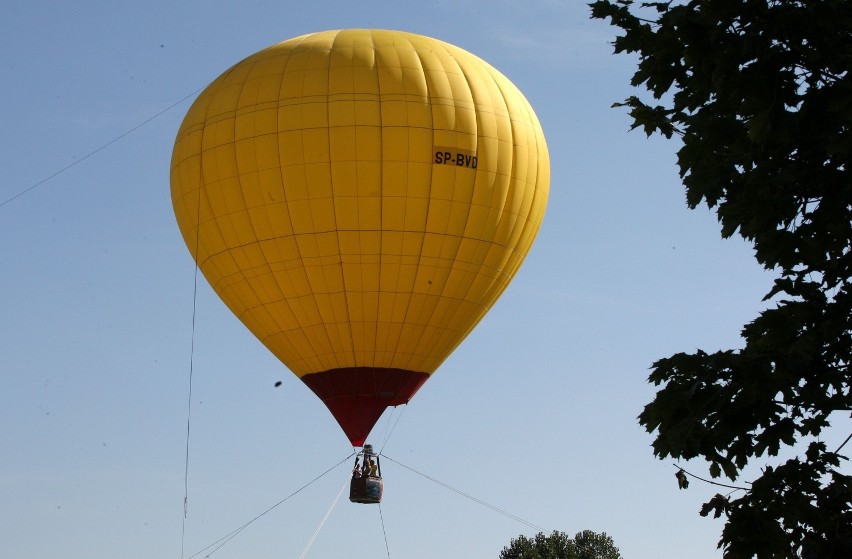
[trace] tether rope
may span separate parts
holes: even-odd
[[[416,470],[382,453],[381,456],[402,467],[450,490],[470,500],[488,508],[498,513],[534,529],[540,532],[546,531],[545,529],[526,520],[488,503],[432,477]]]
[[[380,448],[379,449],[379,455],[382,451],[387,444],[389,440],[400,420],[407,406],[407,403],[401,410],[397,416],[390,429],[384,437]],[[393,414],[399,406],[395,406],[390,416],[389,415],[388,424],[393,418]]]
[[[235,537],[253,523],[273,510],[320,479],[350,459],[356,453],[352,453],[339,462],[316,477],[289,495],[279,501],[241,526],[215,541],[188,558],[188,559],[194,559],[211,548],[215,548],[203,557],[208,558],[228,543]]]
[[[388,438],[390,431],[391,424],[396,413],[396,407],[391,407],[389,413],[383,413],[382,417],[384,420],[381,425],[381,429],[375,431],[378,431],[375,438],[380,441],[384,441]],[[375,447],[378,445],[372,445]]]
[[[193,293],[193,302],[190,353],[190,360],[188,380],[187,412],[186,431],[185,460],[184,485],[184,496],[183,505],[184,511],[182,523],[181,540],[181,559],[184,558],[185,550],[184,546],[185,542],[186,524],[186,520],[188,512],[188,482],[189,468],[190,446],[190,437],[192,390],[192,386],[194,363],[194,347],[196,323],[197,296],[198,274],[198,267],[195,267],[195,283]]]
[[[390,555],[385,525],[383,518],[381,503],[379,501],[378,505],[380,516],[382,527],[384,538],[386,549],[388,559],[390,559]]]
[[[186,520],[188,513],[188,484],[190,449],[190,436],[192,401],[192,385],[194,369],[194,350],[196,326],[197,305],[198,293],[198,279],[200,268],[196,265],[194,269],[193,300],[192,309],[191,332],[190,355],[188,382],[187,411],[186,434],[185,463],[184,488],[184,513],[182,522],[181,541],[181,559],[184,559],[185,549]],[[198,249],[200,242],[200,223],[196,230],[195,246],[193,254],[198,254]],[[197,201],[197,214],[200,221],[201,194],[199,189]]]
[[[80,158],[65,166],[7,199],[0,202],[0,208],[33,190],[57,176],[81,163],[151,122],[195,95],[202,91],[204,86],[189,94],[136,125],[93,150]]]
[[[314,532],[300,555],[300,559],[304,559],[327,521],[331,514],[331,513],[336,506],[340,498],[350,481],[349,479],[346,479],[339,492]]]

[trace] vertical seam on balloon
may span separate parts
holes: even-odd
[[[403,250],[397,257],[395,280],[395,284],[389,287],[391,314],[388,324],[387,335],[385,342],[385,352],[388,356],[386,365],[390,368],[400,364],[397,359],[404,322],[400,324],[399,331],[393,328],[395,312],[400,299],[400,278],[402,267]],[[399,45],[395,42],[399,39],[395,36],[391,41],[396,64],[401,73],[401,78],[403,106],[405,110],[405,121],[408,125],[408,100],[406,92],[406,82],[399,54]],[[403,206],[402,226],[399,232],[401,236],[401,243],[404,247],[404,242],[406,231],[405,225],[408,214],[407,194],[410,180],[406,172],[404,186],[405,190],[403,198],[405,202]],[[382,151],[382,162],[383,170],[382,187],[384,190],[384,166],[385,162],[384,153]],[[391,345],[391,331],[395,332],[394,336],[393,345]],[[406,146],[410,152],[409,138],[406,138]],[[404,162],[407,170],[409,163],[406,155]],[[380,109],[380,119],[384,115]],[[410,301],[410,293],[407,301]]]
[[[326,97],[326,119],[327,135],[329,143],[329,181],[331,189],[331,209],[334,226],[333,232],[337,246],[337,266],[340,276],[344,301],[344,309],[346,313],[346,318],[344,322],[349,332],[350,341],[353,351],[353,366],[354,364],[354,346],[349,319],[348,297],[346,291],[345,275],[342,260],[342,251],[340,243],[340,232],[337,227],[337,214],[335,202],[335,196],[334,173],[332,168],[331,153],[330,124],[329,95],[331,64],[329,55],[328,59]],[[345,365],[346,357],[344,353],[341,359],[340,353],[334,350],[335,345],[332,341],[328,325],[324,325],[324,329],[331,351],[331,358],[338,369]],[[331,326],[339,330],[339,324],[335,316]],[[334,315],[334,305],[330,297],[329,302]],[[329,49],[333,49],[334,38]],[[334,32],[336,38],[340,30]],[[329,289],[329,296],[333,295]]]
[[[204,167],[203,163],[204,149],[204,137],[206,133],[207,123],[210,116],[210,112],[213,98],[216,95],[210,94],[210,99],[206,104],[200,132],[201,136],[198,155],[199,175],[201,184],[198,186],[199,196],[199,206],[197,218],[197,234],[200,235],[200,230],[202,222],[201,217],[200,203],[201,191],[203,188],[206,192],[207,181],[204,175]],[[203,261],[199,261],[198,255],[196,246],[196,253],[194,257],[199,268],[203,274],[204,269],[203,267],[214,254],[207,255]],[[220,80],[224,80],[233,72],[237,65],[234,65],[215,80],[211,84],[208,88]],[[210,221],[216,221],[211,210],[211,216]],[[198,97],[204,96],[207,90]]]
[[[518,248],[521,242],[521,238],[525,227],[528,222],[527,218],[522,216],[524,196],[522,195],[519,201],[518,213],[515,214],[516,218],[515,223],[510,231],[507,240],[512,252],[509,257],[516,253],[520,254]],[[509,122],[512,133],[512,167],[510,173],[511,184],[515,184],[518,182],[523,182],[525,191],[528,184],[526,177],[521,180],[516,174],[517,168],[517,157],[518,147],[516,141],[518,125],[517,117],[524,115],[509,111]],[[517,242],[511,243],[511,239],[515,236],[515,232],[518,228],[518,221],[523,217],[524,222],[520,226],[520,230],[518,234]],[[504,275],[508,277],[512,275],[509,271],[509,262],[507,261],[503,269]],[[496,295],[498,297],[508,286],[508,280],[499,290]],[[507,98],[506,94],[502,88],[503,98]],[[528,150],[526,156],[529,161],[529,152]]]
[[[485,316],[497,299],[493,297],[489,304],[488,299],[488,288],[482,292],[482,296],[479,301],[469,301],[477,306],[480,310],[476,318],[461,335],[455,347],[463,341]],[[511,122],[511,115],[509,109],[501,90],[500,90],[498,82],[495,78],[494,74],[497,70],[483,62],[483,67],[484,73],[490,81],[493,87],[492,91],[500,93],[500,97],[502,101]],[[505,275],[501,269],[494,269],[494,280],[488,284],[489,288],[499,279],[501,275]],[[467,290],[464,295],[464,300],[468,300],[469,294],[475,282],[470,282]],[[501,245],[492,239],[488,246]],[[489,93],[489,100],[493,102],[490,91]],[[495,137],[494,139],[499,143],[499,137]],[[514,160],[514,149],[513,151],[513,162]],[[479,110],[476,115],[479,116]],[[481,232],[479,240],[481,240]],[[506,284],[508,285],[508,280]],[[492,113],[493,115],[493,106]],[[511,179],[510,184],[511,187]]]
[[[445,284],[439,297],[439,304],[441,299],[451,299],[459,301],[451,316],[455,316],[466,299],[473,282],[468,283],[468,289],[462,297],[450,297],[446,295],[450,277],[453,271],[454,265],[457,260],[460,249],[466,238],[466,233],[470,215],[469,209],[472,204],[477,170],[472,169],[474,176],[473,180],[474,184],[470,192],[470,197],[467,201],[468,205],[468,212],[465,221],[465,225],[460,235],[458,244],[454,253]],[[473,108],[474,118],[474,128],[473,132],[476,142],[476,152],[478,155],[479,149],[479,126],[477,104],[472,90],[469,85],[468,76],[464,68],[455,55],[465,56],[463,54],[454,52],[446,46],[442,45],[447,55],[464,78]],[[436,358],[433,354],[434,350],[439,344],[441,337],[439,336],[432,340],[426,352],[429,356],[430,360]],[[443,334],[455,331],[447,326],[442,326],[440,329]],[[457,346],[463,339],[466,334],[459,338],[456,334],[452,339],[458,338],[456,343],[453,347]],[[428,322],[431,323],[438,305],[436,305],[429,317]],[[454,176],[453,192],[455,193],[456,187],[458,183],[458,176]],[[445,319],[441,321],[445,325],[451,324],[452,320]],[[445,238],[441,246],[446,242],[446,238],[454,235],[450,235],[445,230]],[[452,208],[454,200],[454,195],[451,202],[450,217],[452,214]],[[456,130],[458,133],[458,126]]]
[[[513,195],[513,171],[515,164],[515,134],[511,110],[505,94],[496,75],[489,70],[488,75],[494,86],[494,91],[497,95],[498,100],[502,102],[502,106],[505,110],[509,128],[509,138],[511,145],[511,167],[507,177],[508,185],[505,198],[501,199],[500,214],[495,231],[499,231],[501,222],[505,213],[508,202]],[[492,294],[495,285],[500,283],[500,278],[507,275],[504,269],[497,266],[493,279],[483,292],[483,299],[485,310],[480,318],[480,321],[496,301],[498,297]],[[495,238],[490,245],[504,246],[511,252],[516,251],[515,247],[510,246],[508,242],[498,242]],[[478,321],[468,329],[468,333],[480,322]],[[495,178],[499,178],[500,174],[495,171]],[[510,278],[503,282],[505,288]],[[498,136],[498,157],[499,155],[499,143],[500,139]],[[501,288],[498,293],[502,292]]]
[[[352,81],[351,85],[353,96],[353,108],[356,112],[354,119],[354,130],[356,139],[354,148],[356,180],[356,184],[360,187],[360,181],[358,181],[358,175],[360,159],[358,155],[357,140],[357,135],[359,126],[357,116],[357,100],[358,96],[354,94],[355,90],[355,65],[352,63]],[[376,324],[372,334],[373,340],[372,356],[369,355],[369,349],[365,342],[364,348],[364,362],[362,367],[374,368],[375,345],[377,332],[378,316],[377,316]],[[361,272],[361,292],[362,304],[366,309],[365,300],[365,293],[367,293],[367,289],[365,289],[365,271],[367,267],[362,261]],[[379,250],[378,254],[379,258],[379,274],[381,267],[381,204],[380,202],[378,232],[380,240]],[[363,315],[362,326],[362,331],[365,335],[367,331],[368,320]],[[375,392],[375,373],[366,380],[372,381],[374,394]],[[365,231],[359,219],[358,229],[360,233]],[[354,59],[356,45],[353,44],[353,61]],[[360,201],[361,195],[360,188],[358,188],[358,197]],[[381,190],[379,200],[381,202]],[[378,290],[376,294],[378,300]]]
[[[536,153],[536,157],[528,158],[535,163],[535,182],[529,206],[529,213],[520,234],[519,247],[520,260],[515,270],[519,269],[528,254],[528,252],[540,228],[541,220],[538,221],[539,226],[535,226],[536,220],[531,219],[533,212],[537,207],[538,202],[543,193],[543,188],[539,188],[540,184],[539,179],[542,169],[539,156],[543,149],[546,153],[546,146],[540,145],[544,139],[540,124],[530,103],[524,98],[523,108],[526,114],[527,121],[529,122],[534,139]],[[530,232],[531,227],[536,229]]]
[[[512,111],[505,92],[501,86],[500,81],[495,79],[495,82],[501,98],[507,110],[512,158],[508,175],[508,179],[509,187],[503,208],[502,215],[511,214],[513,211],[510,205],[510,201],[514,201],[518,194],[514,188],[515,184],[514,174],[516,166],[516,133],[515,124]],[[514,252],[517,252],[517,247],[510,244],[511,234],[511,229],[506,236],[504,244],[510,251],[505,263],[498,269],[498,273],[486,292],[486,299],[490,299],[489,309],[493,305],[507,286],[510,278],[506,271],[506,265]],[[501,277],[506,279],[500,281]]]
[[[378,281],[376,297],[376,317],[373,336],[373,346],[371,362],[372,366],[376,369],[376,350],[378,342],[381,301],[382,287],[381,281],[384,257],[383,249],[384,215],[384,164],[382,134],[382,113],[381,109],[382,95],[375,41],[371,30],[368,30],[373,53],[373,75],[375,79],[378,99],[378,128],[379,132],[378,136],[379,178],[379,250]],[[377,388],[380,392],[383,383]],[[375,373],[373,377],[375,382]]]
[[[276,123],[274,132],[278,164],[279,175],[282,194],[285,198],[285,208],[286,206],[286,193],[282,169],[280,137],[280,130],[278,126],[278,118],[281,105],[281,93],[286,67],[289,63],[292,55],[292,48],[286,52],[286,58],[281,69],[281,76],[275,100],[275,113]],[[295,315],[286,294],[274,274],[270,265],[265,251],[261,248],[261,253],[263,254],[275,285],[280,295],[279,301],[283,301],[290,310],[291,314]],[[273,217],[270,213],[269,208],[264,198],[263,205],[267,219],[272,229]],[[279,262],[283,262],[284,258],[275,242],[273,246]],[[263,188],[260,181],[260,173],[258,173],[258,183],[261,196],[263,196]],[[257,157],[257,153],[255,149],[255,161],[259,171],[261,170]],[[271,240],[275,241],[279,238],[273,234]],[[289,209],[288,211],[288,217],[292,229],[292,221],[289,216]]]
[[[358,367],[357,354],[355,342],[352,329],[352,320],[350,312],[349,299],[349,295],[346,283],[346,276],[343,264],[343,255],[342,248],[340,244],[340,237],[338,231],[338,248],[340,272],[343,285],[344,309],[346,313],[346,317],[345,324],[348,331],[352,357],[352,367]],[[329,172],[331,172],[331,121],[330,100],[331,72],[331,56],[329,53],[327,70],[326,107],[326,125],[329,150]],[[334,43],[342,32],[339,30],[335,32],[330,48],[330,52],[334,50]],[[332,195],[334,198],[334,192],[333,175],[330,177],[332,189]],[[337,222],[335,209],[335,227]],[[356,164],[356,173],[357,171],[357,162]],[[359,237],[359,246],[360,244],[360,235]]]
[[[549,154],[542,126],[530,103],[529,109],[534,123],[535,123],[536,143],[536,186],[534,203],[538,202],[542,215],[540,223],[543,223],[544,215],[546,208],[546,198],[549,193],[550,187]],[[538,233],[538,229],[529,240],[530,248]],[[540,156],[543,154],[546,158],[546,165],[542,165]],[[544,204],[539,200],[543,196],[545,197]]]
[[[335,224],[334,233],[338,248],[338,263],[341,280],[343,284],[343,292],[346,310],[348,319],[348,303],[340,247],[339,232],[336,227],[336,215],[333,174],[331,156],[331,141],[330,124],[329,93],[331,69],[331,57],[330,54],[327,58],[326,79],[326,123],[328,147],[328,176],[331,193],[330,199],[331,203],[332,218]],[[327,325],[323,325],[322,331],[325,335],[330,352],[329,361],[334,363],[339,368],[343,365],[337,352],[334,351],[335,344],[332,342],[332,338]],[[331,292],[325,277],[325,265],[322,264],[324,281],[332,312],[334,307],[331,303]],[[329,50],[333,51],[335,41],[342,31],[338,30],[334,32]],[[337,328],[338,322],[333,322],[333,326]],[[311,198],[309,194],[309,207]],[[319,355],[317,359],[321,361]],[[314,298],[316,303],[316,294]],[[351,340],[351,327],[350,334]]]
[[[240,106],[240,101],[246,89],[247,79],[241,81],[239,93],[237,96],[233,110],[232,135],[233,135],[232,148],[231,152],[234,160],[234,165],[236,173],[236,181],[239,186],[238,190],[243,203],[245,213],[253,234],[255,240],[249,245],[255,245],[258,251],[261,249],[256,228],[249,212],[249,206],[242,183],[242,174],[239,167],[239,159],[236,154],[237,136],[237,129],[236,125]],[[254,294],[258,301],[263,300],[258,292],[246,276],[245,271],[241,271],[241,276],[243,277],[244,283]],[[246,77],[250,74],[252,69],[257,65],[257,59],[252,57],[251,67],[246,72]],[[255,110],[257,107],[257,95],[256,94],[253,104]],[[268,262],[265,262],[265,267],[271,272]],[[244,314],[250,309],[245,309],[242,314]],[[230,216],[236,212],[230,212]],[[256,158],[254,163],[258,164]],[[276,145],[278,140],[276,135]]]
[[[540,223],[543,223],[544,213],[546,210],[546,203],[550,188],[550,159],[543,128],[530,103],[530,111],[536,125],[536,173],[536,201],[538,202],[542,215]],[[539,231],[537,231],[529,241],[530,248]],[[543,154],[546,158],[546,165],[542,165],[540,156]],[[544,195],[544,201],[538,201]]]
[[[304,263],[304,259],[297,239],[297,235],[293,226],[293,220],[285,183],[283,173],[282,163],[279,148],[278,153],[278,164],[279,176],[282,186],[282,192],[284,199],[291,228],[293,231],[292,235],[295,246],[300,259]],[[309,36],[305,35],[291,50],[281,74],[281,79],[279,83],[278,102],[278,111],[281,111],[281,104],[283,85],[287,74],[286,70],[292,60],[292,56]],[[307,347],[311,349],[316,356],[316,351],[305,331],[304,327],[300,325],[296,329],[301,331],[302,335],[307,343]],[[304,369],[309,358],[302,351],[298,351],[299,368]],[[298,314],[291,303],[290,298],[285,296],[284,301],[292,313],[295,318]],[[276,132],[279,136],[281,131],[278,127],[278,118],[276,118]],[[283,335],[286,332],[282,329],[279,333]],[[297,348],[297,345],[290,343],[292,347]],[[305,166],[303,161],[303,174],[305,171]],[[310,373],[304,373],[298,378]],[[305,181],[307,185],[307,178],[305,175]],[[293,329],[286,331],[290,333]]]
[[[327,59],[326,108],[327,113],[326,117],[328,149],[328,164],[327,164],[329,184],[331,191],[331,199],[332,215],[335,221],[335,235],[338,245],[338,253],[340,253],[339,233],[336,229],[336,210],[334,206],[334,186],[331,155],[331,140],[330,111],[328,98],[330,90],[331,60],[330,54]],[[324,325],[322,329],[328,343],[329,350],[331,351],[330,360],[336,364],[338,368],[342,365],[334,348],[328,328]],[[342,258],[339,258],[339,262],[341,278],[344,282],[344,299],[347,303],[347,317],[348,315],[348,304],[345,286],[345,276],[343,273]],[[340,35],[341,31],[335,31],[331,42],[330,51],[334,51],[334,43]],[[325,272],[323,269],[323,277],[326,289],[329,293],[329,304],[331,301],[327,281],[325,281]],[[314,294],[314,299],[316,303],[316,294]],[[320,310],[318,304],[316,309]],[[351,337],[351,327],[350,329],[350,339]]]
[[[415,348],[421,350],[418,354],[425,363],[434,360],[432,352],[444,336],[450,329],[445,326],[433,324],[432,320],[445,295],[448,280],[453,267],[450,264],[441,292],[437,294],[437,298],[434,305],[425,319],[426,325],[432,328],[435,333],[430,337],[423,336],[420,341],[426,340],[426,344]],[[447,237],[450,236],[449,229],[450,224],[449,220],[452,214],[453,199],[449,200],[450,209],[447,216],[448,220],[442,233],[441,250],[437,258],[437,264],[435,268],[444,268],[441,263],[443,248]],[[457,111],[457,102],[450,82],[448,69],[443,58],[439,58],[444,76],[447,80],[450,91],[451,98],[446,100],[452,102],[453,112]],[[455,64],[455,67],[461,71],[460,65],[451,52],[444,46],[436,42],[435,51],[439,45],[448,59]],[[456,186],[456,176],[454,174],[452,189],[454,193]],[[464,237],[463,232],[459,241],[459,248]],[[458,127],[454,125],[454,131],[458,134]],[[432,199],[430,190],[430,210]]]
[[[525,234],[529,227],[535,225],[529,214],[524,217],[524,221],[516,245],[512,247],[512,252],[519,254],[519,260],[516,266],[510,271],[504,270],[504,274],[510,279],[516,273],[526,256],[525,252],[522,249],[524,244],[523,239]],[[525,117],[525,123],[530,125],[536,137],[536,150],[538,153],[538,135],[537,131],[533,125],[533,113],[531,107],[528,103],[525,98],[522,97],[521,108]],[[511,117],[512,115],[510,112],[510,120],[513,142],[513,151],[512,182],[514,182],[515,156],[515,130],[514,121]],[[533,191],[530,203],[530,211],[534,205],[536,193],[538,189],[538,184],[530,185],[524,177],[523,181],[527,189],[532,187]],[[498,290],[494,295],[495,302],[508,286],[508,280]],[[498,87],[505,100],[505,94],[498,84]],[[538,165],[538,161],[535,157],[536,165]],[[533,158],[527,157],[528,161]],[[521,218],[520,213],[517,218]]]
[[[232,113],[233,126],[232,131],[234,140],[231,142],[236,174],[235,178],[238,184],[242,184],[241,175],[239,168],[239,160],[234,149],[236,145],[236,120],[238,115],[239,105],[239,101],[242,96],[245,89],[246,83],[244,79],[240,85],[240,90],[235,103],[228,112]],[[248,280],[244,270],[238,270],[238,275],[242,278],[242,282],[245,287],[254,293],[258,300],[261,300],[257,290]],[[252,221],[248,215],[248,205],[243,192],[242,188],[238,188],[243,203],[244,209],[250,225],[254,234],[254,238],[257,239],[257,232]],[[235,211],[228,211],[226,215],[229,220],[232,220],[234,215],[239,213],[240,209]],[[241,245],[228,247],[228,253],[238,248],[246,248],[247,244],[239,244]],[[243,315],[254,307],[245,308],[238,316],[241,320]],[[257,245],[259,244],[256,240],[248,244],[250,245]],[[235,65],[227,74],[231,74],[237,65]],[[256,60],[251,62],[252,67],[256,64]],[[205,122],[207,118],[207,114],[205,114]],[[231,221],[232,225],[235,223]]]
[[[418,46],[411,41],[411,38],[406,36],[409,45],[413,51],[423,73],[430,116],[432,124],[431,131],[433,148],[435,143],[434,124],[434,115],[432,93],[429,87],[429,81]],[[422,262],[424,244],[427,232],[424,230],[421,239],[417,264],[414,275],[414,282],[412,286],[412,296],[415,294],[417,286],[416,281]],[[399,368],[410,370],[415,370],[411,365],[415,358],[416,346],[410,348],[408,356],[404,366]],[[432,181],[433,171],[432,172],[433,164],[429,164],[429,169],[428,190],[429,202],[431,202]],[[410,297],[408,303],[403,321],[402,328],[404,329],[409,319],[409,313],[411,310],[411,299]],[[428,225],[429,214],[431,203],[428,203],[426,212],[425,221]],[[410,159],[407,163],[410,165]]]

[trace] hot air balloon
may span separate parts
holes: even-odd
[[[325,403],[354,447],[361,447],[386,407],[405,404],[479,322],[507,286],[527,254],[543,220],[549,188],[549,160],[542,129],[529,103],[512,83],[489,64],[462,49],[432,38],[399,31],[354,29],[311,33],[265,48],[233,66],[208,86],[191,106],[176,136],[171,165],[171,195],[179,229],[202,274],[229,308],[257,338]]]

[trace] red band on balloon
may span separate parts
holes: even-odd
[[[340,425],[354,447],[362,447],[367,436],[386,408],[407,403],[430,376],[426,373],[392,368],[348,367],[303,375],[301,379],[326,405]]]

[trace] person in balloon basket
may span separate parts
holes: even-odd
[[[365,464],[364,476],[368,475],[372,476],[377,477],[377,465],[371,458],[369,461],[369,465]]]
[[[357,458],[353,469],[352,474],[353,479],[358,478],[362,476],[362,470]]]

